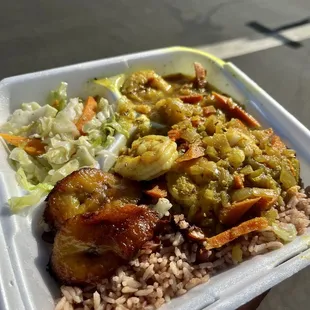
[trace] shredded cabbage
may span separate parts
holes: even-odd
[[[101,98],[98,104],[99,113],[97,115],[98,119],[102,122],[106,121],[108,119],[114,115],[113,109],[111,105],[109,103],[105,98]]]
[[[38,156],[31,156],[19,146],[9,150],[9,157],[17,171],[18,184],[30,194],[23,197],[14,197],[10,199],[10,206],[15,213],[25,207],[38,203],[43,196],[47,194],[57,182],[74,171],[84,167],[98,167],[97,157],[102,157],[102,153],[114,140],[114,134],[119,133],[128,138],[129,134],[118,121],[112,105],[104,98],[100,98],[95,116],[83,126],[83,136],[74,124],[83,116],[84,104],[80,98],[67,98],[67,83],[62,82],[59,88],[50,93],[47,104],[42,106],[35,102],[25,103],[11,115],[7,122],[0,127],[0,132],[18,136],[41,139],[45,147],[45,153]],[[122,76],[118,76],[111,79],[104,79],[103,84],[109,83],[108,88],[118,90],[124,80]],[[101,82],[96,85],[102,88]]]
[[[32,156],[26,153],[23,149],[16,147],[11,152],[9,156],[10,160],[11,159],[15,165],[17,169],[22,168],[25,173],[27,176],[27,180],[37,184],[43,181],[47,174],[48,170],[48,168],[43,166],[41,163]]]
[[[1,126],[1,132],[7,133],[15,135],[28,136],[36,132],[36,122],[45,117],[55,117],[57,113],[57,110],[50,106],[46,105],[42,107],[36,108],[36,106],[33,102],[29,104],[23,104],[23,109],[18,109],[13,113],[9,119],[5,124]]]
[[[67,101],[67,88],[68,84],[62,81],[60,87],[56,90],[51,91],[48,99],[48,103],[59,111],[63,109],[66,105]]]
[[[45,182],[53,185],[57,183],[57,182],[73,172],[74,171],[78,170],[80,167],[79,161],[77,159],[73,159],[61,167],[57,169],[53,169],[49,171],[47,176],[45,180],[43,181]]]
[[[54,120],[52,128],[52,135],[61,134],[65,134],[73,138],[79,136],[79,132],[74,123],[74,122],[71,121],[69,117],[66,113],[62,113],[62,111],[59,113],[58,113]]]
[[[73,158],[76,158],[78,160],[81,167],[95,166],[97,162],[90,152],[86,146],[80,146],[77,151]]]
[[[274,233],[282,240],[286,242],[289,242],[295,239],[297,235],[297,231],[295,225],[290,223],[273,223],[272,226]]]
[[[40,187],[37,188],[32,190],[31,189],[30,193],[25,195],[21,197],[14,197],[10,198],[8,202],[11,209],[13,213],[17,213],[21,211],[23,209],[27,207],[33,206],[39,203],[42,198],[48,194],[49,190],[46,190]]]
[[[76,148],[73,142],[69,140],[65,141],[56,138],[52,138],[51,141],[51,146],[50,146],[45,154],[43,154],[41,158],[45,158],[52,166],[54,164],[59,165],[64,164],[69,161],[72,155],[76,152]]]
[[[26,190],[30,192],[30,193],[21,197],[12,197],[8,202],[11,209],[14,213],[18,212],[24,208],[29,206],[36,205],[44,196],[48,194],[48,193],[53,187],[52,185],[45,183],[39,183],[36,185],[32,184],[28,181],[25,173],[23,169],[19,168],[17,171],[16,175],[16,179],[19,185]]]
[[[33,136],[38,138],[42,137],[43,139],[49,137],[52,131],[54,120],[54,118],[52,117],[43,117],[39,119],[38,122],[36,129],[36,134]]]
[[[112,116],[111,119],[102,125],[102,129],[103,131],[107,131],[113,134],[114,136],[115,131],[119,133],[124,135],[127,139],[129,137],[129,133],[127,129],[126,131],[116,120],[115,116]]]

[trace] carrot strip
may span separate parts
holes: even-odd
[[[191,122],[193,126],[193,127],[197,127],[196,128],[200,125],[198,124],[201,124],[202,120],[199,116],[195,116],[191,118]]]
[[[173,129],[168,132],[168,136],[172,141],[176,141],[180,139],[181,135],[181,132],[179,130]]]
[[[235,117],[239,118],[243,120],[251,127],[261,127],[260,123],[252,116],[245,111],[239,106],[235,103],[229,98],[225,96],[219,94],[215,92],[212,92],[212,93],[216,100],[218,107],[229,112]]]
[[[59,108],[60,101],[56,99],[55,99],[52,104],[52,108],[53,107],[57,109]]]
[[[34,138],[30,138],[18,136],[2,133],[0,133],[0,137],[1,137],[9,144],[14,146],[23,148],[29,155],[41,155],[45,153],[45,146],[46,146],[40,139]]]
[[[235,118],[233,124],[232,128],[237,128],[242,130],[246,130],[248,129],[248,125],[247,127],[240,119]]]
[[[258,217],[253,219],[252,219],[245,222],[236,227],[234,227],[215,236],[210,238],[206,238],[205,243],[205,248],[208,250],[215,248],[219,248],[237,238],[243,235],[245,235],[251,232],[260,230],[264,229],[268,227],[268,221],[266,218],[262,217]]]
[[[199,94],[190,94],[192,95],[187,95],[179,96],[179,97],[184,103],[195,104],[202,100],[203,96]]]
[[[220,212],[220,216],[219,217],[221,222],[226,225],[233,225],[238,222],[245,213],[255,204],[261,199],[259,196],[258,198],[246,199],[242,201],[236,202],[234,202],[231,206],[227,207],[223,207]]]
[[[278,196],[274,196],[276,197],[261,197],[259,201],[255,204],[255,208],[261,212],[262,211],[268,210],[277,202],[278,198]]]
[[[149,190],[145,191],[146,194],[154,198],[163,198],[167,197],[167,191],[163,189],[160,189],[158,185],[156,185],[156,186]]]
[[[234,188],[239,189],[244,188],[244,184],[243,179],[240,175],[234,175]]]
[[[280,137],[274,134],[271,137],[270,141],[272,146],[280,151],[282,151],[286,149],[286,147],[284,143],[283,142]]]
[[[205,106],[207,107],[203,107],[203,114],[204,116],[208,116],[212,114],[215,114],[216,112],[216,110],[214,106]]]
[[[205,149],[201,146],[196,143],[194,143],[190,145],[188,150],[180,157],[176,160],[176,163],[187,161],[201,157],[205,155]]]
[[[95,99],[93,97],[89,96],[85,104],[82,115],[76,123],[75,125],[80,132],[82,135],[83,133],[83,126],[93,118],[96,114],[97,103]]]

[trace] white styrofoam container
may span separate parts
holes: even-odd
[[[239,102],[265,126],[272,126],[289,146],[295,149],[301,162],[301,175],[305,185],[310,184],[310,155],[308,148],[310,141],[310,132],[247,76],[232,64],[200,51],[182,47],[168,48],[84,63],[5,79],[0,82],[0,124],[6,121],[9,115],[24,102],[36,101],[44,104],[47,93],[58,86],[62,80],[69,83],[68,96],[86,96],[85,84],[90,78],[105,77],[147,68],[155,69],[160,75],[180,72],[193,75],[193,61],[199,61],[207,70],[210,83]],[[51,248],[41,240],[41,229],[39,224],[44,206],[41,204],[30,213],[22,215],[11,215],[6,202],[12,196],[23,194],[16,184],[14,172],[7,162],[7,153],[1,144],[0,147],[0,309],[20,310],[45,309],[53,309],[53,299],[59,297],[59,288],[46,270]],[[257,256],[213,277],[209,282],[193,289],[183,296],[175,299],[171,303],[164,305],[162,309],[234,309],[310,264],[310,231],[280,249],[261,256]]]

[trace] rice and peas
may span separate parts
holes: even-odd
[[[114,170],[123,177],[141,182],[146,188],[153,187],[142,201],[154,206],[164,199],[166,203],[171,204],[169,208],[164,207],[163,217],[169,224],[168,232],[163,231],[144,244],[129,262],[118,267],[113,274],[94,285],[82,287],[61,285],[62,296],[54,309],[151,309],[158,308],[173,297],[182,295],[195,286],[208,281],[215,272],[237,264],[250,257],[280,248],[287,242],[304,233],[309,224],[310,206],[308,197],[300,188],[299,163],[293,150],[288,150],[271,129],[261,130],[258,122],[245,112],[230,99],[215,92],[206,80],[205,71],[199,64],[195,64],[196,78],[191,78],[180,75],[171,76],[163,79],[150,70],[135,73],[126,80],[122,88],[123,95],[119,107],[119,123],[125,127],[129,123],[134,124],[137,129],[131,149],[126,149],[116,162]],[[263,218],[267,225],[262,229],[240,234],[238,238],[224,241],[220,246],[208,247],[207,243],[215,236],[254,218]],[[146,166],[133,167],[134,159],[150,151],[154,153]],[[189,237],[192,228],[203,235],[203,243],[201,238]],[[164,125],[155,128],[151,124],[158,123]]]
[[[272,229],[267,229],[263,231],[246,235],[227,245],[222,248],[208,251],[209,261],[201,264],[195,263],[197,254],[197,244],[186,242],[180,232],[164,235],[161,240],[169,240],[169,245],[156,250],[148,249],[140,251],[138,256],[127,265],[123,266],[116,270],[113,276],[103,280],[102,284],[83,290],[77,287],[65,286],[61,287],[62,298],[57,303],[55,310],[72,309],[101,309],[156,309],[173,298],[184,294],[191,288],[207,281],[215,272],[237,264],[250,257],[281,248],[285,243],[275,235]],[[302,193],[296,193],[285,207],[279,208],[279,222],[292,223],[296,225],[299,234],[304,233],[309,224],[310,202],[306,195]]]

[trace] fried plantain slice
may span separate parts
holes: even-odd
[[[155,227],[159,219],[157,213],[145,206],[129,205],[123,206],[109,206],[99,211],[76,216],[66,221],[66,222],[57,233],[55,238],[54,245],[51,257],[51,264],[52,272],[60,282],[69,285],[86,285],[99,283],[103,278],[107,276],[114,270],[131,259],[143,245],[146,242],[152,239]]]
[[[135,204],[139,201],[141,194],[139,183],[134,181],[128,180],[114,174],[104,172],[98,169],[92,168],[84,168],[72,173],[57,183],[47,198],[47,205],[44,214],[44,218],[51,228],[59,229],[66,220],[76,215],[99,210],[107,203],[117,204],[121,205],[131,203]]]

